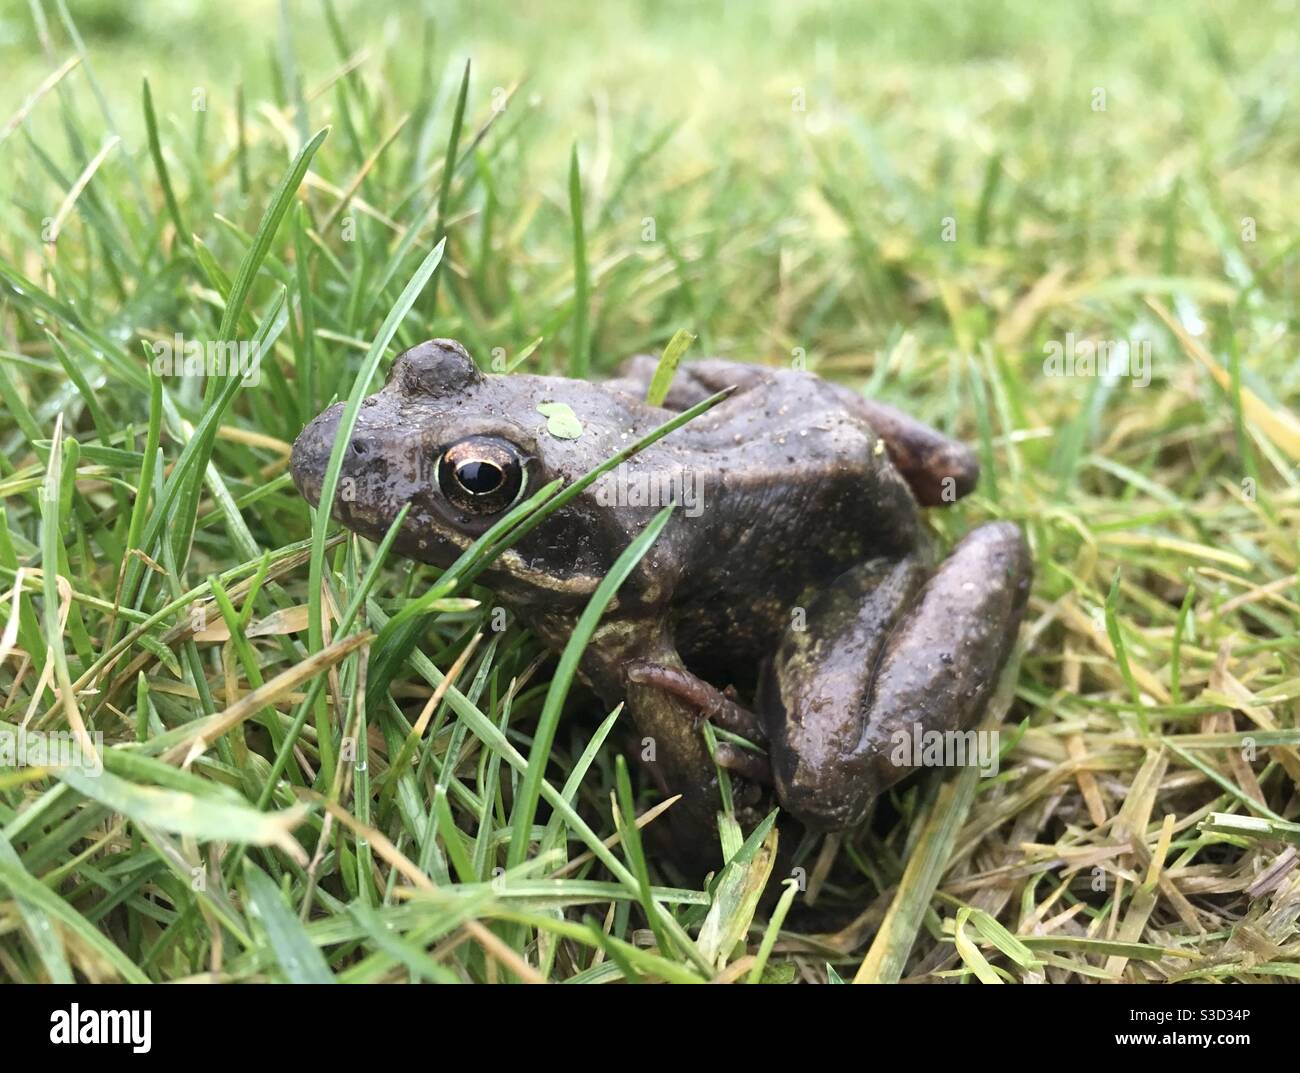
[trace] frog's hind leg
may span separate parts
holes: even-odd
[[[948,505],[972,491],[978,482],[979,462],[973,451],[964,444],[886,404],[859,396],[845,389],[849,403],[866,421],[885,443],[891,462],[905,479],[920,504],[929,507]]]
[[[964,731],[979,718],[1014,642],[1028,593],[1032,567],[1020,529],[1008,523],[992,523],[970,532],[927,582],[920,564],[910,559],[894,564],[867,563],[843,575],[808,607],[804,630],[789,630],[764,677],[758,708],[767,728],[774,783],[782,805],[811,827],[833,831],[860,823],[872,799],[920,765],[920,758],[900,753],[899,743],[915,741],[915,731]]]

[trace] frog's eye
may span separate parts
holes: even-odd
[[[489,436],[473,436],[457,442],[444,450],[437,463],[436,473],[438,484],[444,496],[456,507],[473,514],[492,514],[506,509],[518,500],[524,489],[524,464],[519,450],[506,440]]]

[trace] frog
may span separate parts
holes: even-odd
[[[486,373],[458,341],[433,338],[396,357],[383,388],[363,399],[345,449],[331,515],[352,532],[379,541],[406,506],[393,551],[445,569],[516,505],[556,478],[568,486],[689,408],[721,394],[720,400],[584,488],[494,559],[478,579],[549,649],[560,653],[610,567],[668,504],[673,511],[605,609],[581,656],[579,676],[608,707],[624,704],[634,748],[660,792],[677,798],[670,815],[679,838],[698,839],[717,822],[723,777],[744,809],[772,802],[810,831],[843,831],[861,824],[878,798],[922,764],[898,745],[918,732],[964,732],[980,720],[1016,642],[1032,579],[1031,551],[1019,526],[1003,519],[979,524],[941,555],[924,510],[949,506],[975,489],[981,466],[968,446],[886,404],[809,371],[712,357],[681,363],[661,404],[645,401],[659,361],[649,354],[631,357],[604,382],[518,372]],[[308,422],[291,449],[290,471],[300,494],[316,507],[343,409],[339,402]]]

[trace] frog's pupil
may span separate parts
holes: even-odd
[[[503,474],[499,467],[489,462],[477,460],[460,463],[456,469],[456,477],[459,484],[467,491],[473,494],[485,494],[496,490],[502,482]]]

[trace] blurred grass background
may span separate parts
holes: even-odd
[[[3,722],[61,726],[67,712],[40,671],[65,663],[87,725],[104,732],[122,785],[55,782],[32,770],[0,773],[0,912],[0,976],[246,979],[748,978],[1293,979],[1300,882],[1285,848],[1297,842],[1297,545],[1300,365],[1296,360],[1300,33],[1296,3],[461,4],[3,3],[0,21],[0,142],[0,488],[6,513],[0,584],[15,586],[22,627],[0,663]],[[807,881],[784,918],[746,898],[771,861],[750,846],[709,889],[628,846],[625,873],[578,856],[612,832],[618,734],[584,758],[595,723],[564,721],[546,772],[554,785],[591,763],[572,799],[588,828],[564,817],[569,871],[497,874],[546,684],[534,642],[512,629],[475,652],[425,734],[403,751],[422,706],[491,610],[437,606],[410,661],[382,667],[395,699],[358,713],[347,702],[375,658],[333,649],[340,678],[315,701],[294,681],[188,770],[175,769],[177,743],[276,674],[321,668],[322,643],[306,634],[308,512],[287,481],[285,451],[305,419],[352,386],[398,292],[445,233],[446,257],[387,352],[435,334],[460,337],[483,363],[544,338],[528,369],[602,371],[686,328],[700,336],[691,353],[810,364],[978,444],[986,473],[977,496],[932,520],[947,538],[986,517],[1012,517],[1031,535],[1038,571],[1018,672],[998,707],[1010,747],[998,779],[926,777],[903,786],[860,831],[799,846]],[[150,390],[140,342],[218,332],[278,181],[322,126],[329,125],[234,324],[271,342],[264,384],[220,399],[192,380]],[[435,579],[352,539],[330,553],[325,580],[335,604],[363,596],[359,628],[375,629]],[[1044,348],[1069,336],[1151,344],[1153,382],[1043,375]],[[392,842],[314,809],[294,832],[312,863],[277,841],[308,784]],[[178,498],[150,495],[144,445],[152,421]],[[343,726],[369,727],[367,769],[332,765]],[[193,625],[194,611],[263,627],[248,647]],[[191,807],[199,828],[178,828],[151,790]],[[150,77],[159,152],[151,154],[139,79]],[[459,141],[449,155],[465,60],[473,60]],[[83,61],[26,108],[41,81],[83,50]],[[37,570],[53,554],[73,591],[65,597]],[[407,856],[439,889],[416,892]],[[50,451],[57,414],[69,445]]]

